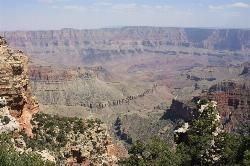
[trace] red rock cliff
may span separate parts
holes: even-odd
[[[28,70],[28,58],[22,51],[18,50],[13,50],[8,47],[6,40],[2,37],[0,37],[0,97],[1,101],[0,105],[3,109],[3,107],[8,108],[11,115],[15,117],[20,124],[21,129],[19,130],[24,130],[26,134],[32,137],[32,125],[30,124],[30,120],[33,114],[38,112],[38,104],[34,96],[32,96],[31,89],[29,85]]]

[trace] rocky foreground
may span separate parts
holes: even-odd
[[[28,72],[28,58],[22,51],[9,48],[6,41],[3,37],[0,37],[0,126],[1,146],[8,147],[8,149],[14,148],[16,154],[27,154],[31,156],[36,155],[43,160],[48,160],[57,165],[112,165],[116,165],[116,164],[120,157],[127,153],[125,150],[112,143],[112,140],[108,133],[105,125],[99,119],[93,119],[83,120],[79,118],[63,118],[39,113],[39,108],[37,100],[32,94],[29,83]],[[8,137],[4,137],[7,133]]]
[[[31,89],[29,85],[28,72],[28,58],[22,51],[18,50],[13,50],[9,48],[5,39],[1,37],[0,40],[0,97],[1,113],[4,114],[11,119],[13,119],[11,122],[12,126],[9,124],[6,125],[9,126],[9,131],[12,131],[17,128],[18,125],[20,125],[20,130],[24,130],[27,135],[31,137],[33,136],[32,131],[32,127],[30,123],[31,118],[33,114],[38,112],[38,104],[35,98],[31,93]],[[0,134],[4,130],[3,126],[1,131],[0,129]],[[9,113],[5,110],[9,109]],[[15,121],[12,117],[16,117]]]

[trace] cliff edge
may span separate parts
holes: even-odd
[[[5,115],[11,120],[11,116],[15,118],[13,123],[16,124],[14,128],[10,126],[10,131],[17,130],[23,131],[23,129],[28,136],[33,137],[32,130],[32,126],[30,123],[31,118],[33,114],[37,113],[39,109],[37,101],[33,95],[32,97],[31,89],[29,84],[28,73],[28,56],[23,53],[22,51],[18,50],[14,50],[8,47],[6,40],[2,37],[0,37],[0,113]],[[4,131],[0,129],[0,133]]]

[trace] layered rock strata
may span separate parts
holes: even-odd
[[[18,50],[13,50],[9,48],[5,39],[0,36],[0,107],[2,115],[5,109],[9,109],[10,115],[16,118],[20,125],[20,130],[24,130],[28,136],[32,136],[32,126],[30,122],[32,115],[33,114],[38,112],[38,105],[37,101],[34,96],[32,96],[31,88],[30,88],[28,76],[28,58],[22,51]]]

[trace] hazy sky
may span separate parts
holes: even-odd
[[[175,0],[0,0],[0,30],[45,30],[50,29],[73,28],[83,29],[92,28],[127,26],[155,26],[178,27],[215,27],[238,28],[250,28],[250,0]]]

